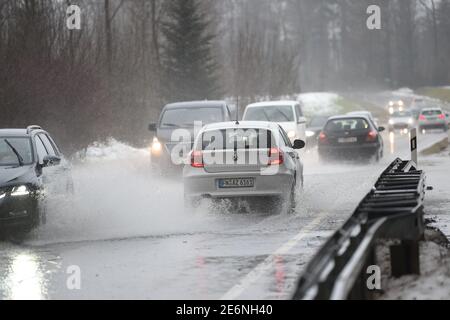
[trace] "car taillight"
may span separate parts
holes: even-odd
[[[420,115],[419,118],[419,120],[426,120],[426,117],[424,115]]]
[[[439,117],[439,119],[444,120],[445,119],[445,115],[444,114],[440,114]]]
[[[366,141],[375,141],[377,139],[378,133],[378,132],[373,130],[369,132],[367,136]]]
[[[271,148],[269,151],[269,160],[268,165],[279,165],[283,164],[284,160],[283,154],[281,150],[278,148]]]
[[[191,166],[195,168],[202,168],[204,167],[203,156],[203,152],[201,151],[193,151],[191,154]]]
[[[319,136],[319,142],[323,143],[327,143],[328,141],[327,135],[323,132],[321,132]]]

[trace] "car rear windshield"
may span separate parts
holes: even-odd
[[[328,122],[325,128],[325,131],[334,132],[346,131],[361,130],[365,130],[369,129],[369,125],[368,123],[365,119],[361,118],[346,118],[344,119],[338,119],[332,120]]]
[[[256,107],[252,107],[248,108],[246,114],[245,112],[244,120],[249,121],[258,121],[281,122],[290,122],[295,121],[294,114],[292,106],[285,105],[287,106],[272,106]]]
[[[249,128],[250,129],[229,129],[215,130],[204,132],[202,136],[202,150],[223,150],[246,149],[267,149],[272,147],[275,140],[272,135],[270,130]]]
[[[425,110],[421,112],[423,113],[422,114],[426,116],[442,115],[442,111],[440,110]]]
[[[204,125],[224,121],[224,116],[223,109],[219,107],[189,107],[187,108],[182,108],[168,109],[163,113],[160,124],[160,128],[189,128],[194,127],[194,122],[200,122]]]
[[[17,155],[15,151],[19,154],[25,165],[32,164],[33,162],[33,155],[30,138],[26,137],[0,137],[0,166],[12,166],[19,165],[19,160]]]

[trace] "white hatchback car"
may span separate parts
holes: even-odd
[[[286,132],[289,138],[292,142],[298,139],[306,142],[306,119],[303,114],[302,108],[300,102],[296,101],[269,101],[267,102],[263,102],[251,104],[247,106],[244,112],[243,119],[245,121],[266,121],[278,123]]]
[[[279,205],[280,201],[270,201],[278,204],[275,210],[295,207],[295,195],[298,186],[303,185],[303,167],[299,154],[295,149],[302,149],[306,144],[301,140],[295,140],[293,146],[286,133],[278,124],[269,122],[248,122],[244,121],[239,123],[235,122],[218,123],[205,126],[198,134],[190,155],[190,162],[185,165],[183,173],[186,207],[195,207],[202,198],[224,199],[249,198],[256,197],[260,199],[281,200],[283,205]]]

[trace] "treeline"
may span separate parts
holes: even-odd
[[[94,141],[110,136],[140,144],[148,135],[145,124],[155,119],[164,103],[171,101],[231,97],[243,103],[258,96],[279,96],[311,90],[343,90],[448,84],[450,79],[450,0],[70,0],[0,0],[0,127],[22,127],[32,123],[42,124],[58,138],[69,152]],[[66,9],[71,3],[81,7],[81,30],[68,30],[66,26]],[[381,8],[382,30],[367,30],[367,6],[378,4]]]

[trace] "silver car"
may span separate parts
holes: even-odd
[[[418,119],[419,131],[423,132],[424,130],[431,129],[441,129],[446,132],[449,128],[446,116],[442,109],[438,107],[431,108],[426,108],[422,109]]]
[[[415,124],[414,116],[412,112],[408,110],[404,110],[406,111],[395,111],[390,117],[388,122],[389,124],[389,131],[401,130],[405,130],[409,131],[410,129],[415,127],[416,123]]]
[[[305,142],[301,140],[295,140],[293,144],[281,126],[272,122],[261,122],[245,121],[240,123],[234,122],[218,123],[205,126],[198,134],[190,155],[190,162],[185,165],[183,173],[186,207],[196,207],[202,198],[223,199],[240,199],[244,198],[271,199],[270,203],[276,203],[275,209],[290,210],[295,206],[295,194],[298,187],[303,185],[303,167],[299,154],[296,150],[304,148]]]

